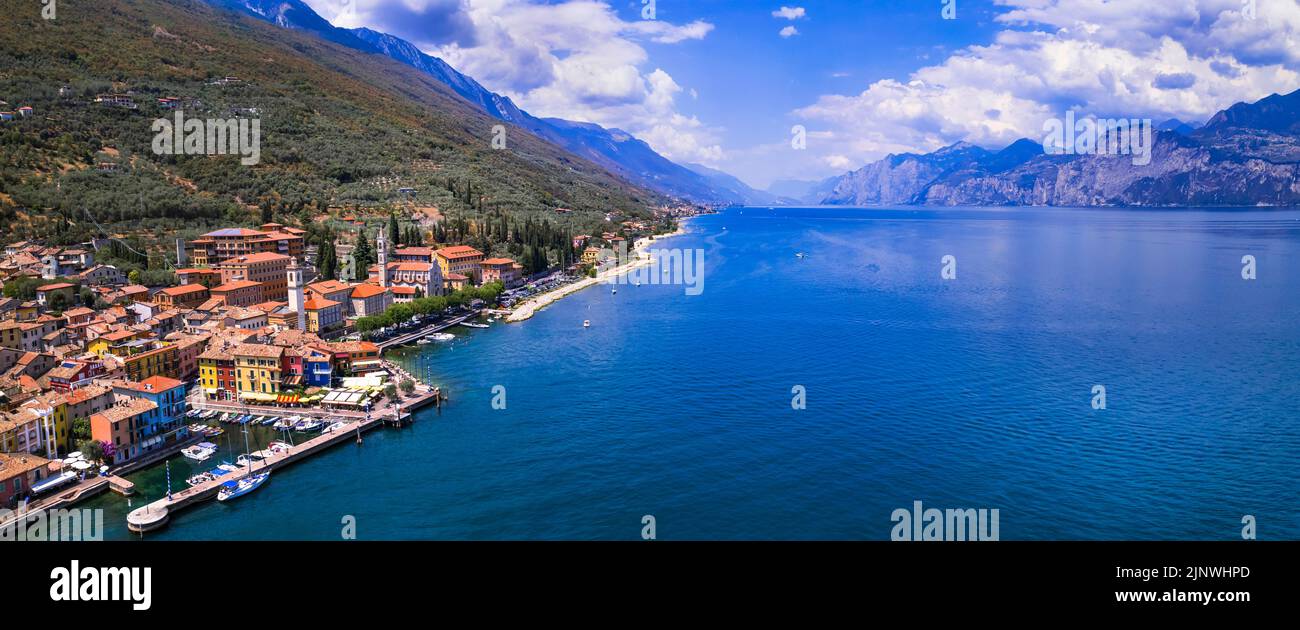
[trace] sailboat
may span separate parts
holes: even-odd
[[[253,457],[245,457],[247,473],[244,477],[224,483],[218,493],[217,500],[223,502],[237,498],[256,490],[269,479],[270,471],[265,471],[254,475],[251,470]],[[247,425],[243,430],[245,438],[245,452],[249,451]]]

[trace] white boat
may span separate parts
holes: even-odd
[[[250,454],[240,454],[236,460],[236,464],[239,466],[251,467],[251,463],[255,462],[259,462],[265,458],[259,452],[252,453]]]
[[[293,427],[296,421],[294,418],[288,417],[282,417],[277,419],[273,426],[277,429],[289,429]]]
[[[454,335],[447,333],[437,333],[427,336],[426,339],[438,342],[445,342],[450,341],[455,339]]]
[[[321,420],[312,419],[303,423],[298,429],[305,432],[319,430],[324,424]]]
[[[292,445],[282,441],[273,441],[267,446],[269,451],[274,454],[287,453],[292,449]]]
[[[418,340],[417,339],[417,344],[421,345],[425,345],[433,343],[434,342],[430,339],[426,338],[422,338]]]
[[[181,452],[183,456],[189,459],[200,462],[207,460],[217,451],[216,446],[207,442],[193,445],[182,450]]]
[[[268,471],[254,475],[250,475],[236,481],[227,482],[223,485],[218,494],[217,499],[222,502],[237,498],[249,493],[255,490],[265,483],[269,478],[270,474]]]
[[[335,422],[324,429],[323,430],[324,433],[328,433],[337,431],[342,430],[346,428],[346,424],[343,422]]]
[[[466,322],[461,322],[460,325],[467,327],[473,328],[484,329],[489,328],[489,325],[480,323]]]
[[[251,466],[254,459],[262,459],[254,453],[247,456],[241,455],[238,461],[242,465],[246,467],[245,477],[224,483],[218,493],[217,499],[222,502],[243,496],[259,488],[270,476],[269,470],[253,475]],[[243,431],[245,438],[245,449],[249,449],[247,426]]]
[[[583,326],[584,328],[588,328],[592,325],[591,324],[590,320],[584,320],[583,322]]]

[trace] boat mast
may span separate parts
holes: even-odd
[[[249,452],[249,446],[247,424],[246,422],[243,426],[243,431],[245,438],[245,457],[247,462],[248,476],[251,476],[251,464],[252,460],[251,456],[251,452]]]

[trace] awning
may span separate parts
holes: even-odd
[[[290,404],[299,402],[300,398],[299,394],[293,393],[295,394],[281,394],[277,396],[276,401],[277,403],[286,404]]]
[[[240,393],[240,399],[266,402],[275,402],[277,398],[277,394],[259,393]]]
[[[296,374],[288,376],[283,380],[285,385],[293,386],[301,384],[302,380],[302,375]]]

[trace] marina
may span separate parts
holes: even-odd
[[[387,424],[397,426],[410,419],[412,411],[433,403],[440,394],[440,390],[422,385],[415,395],[401,400],[398,406],[387,406],[369,415],[356,412],[332,412],[333,421],[327,425],[318,416],[307,419],[298,426],[330,429],[295,446],[284,442],[271,442],[266,449],[241,456],[242,460],[234,465],[224,464],[209,471],[192,476],[186,480],[190,486],[131,511],[126,518],[129,531],[140,533],[153,531],[166,526],[173,516],[186,508],[215,498],[221,501],[231,500],[252,492],[268,481],[271,472],[343,443],[360,442],[362,434]],[[232,421],[249,418],[251,413],[232,417]]]

